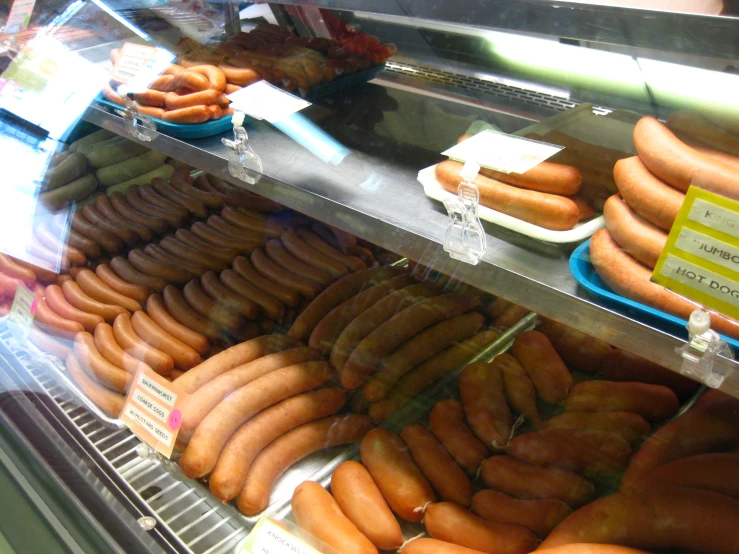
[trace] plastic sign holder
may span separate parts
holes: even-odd
[[[691,313],[687,326],[689,333],[689,342],[676,350],[683,358],[681,373],[697,379],[712,388],[718,388],[723,382],[726,375],[719,372],[714,367],[714,361],[717,355],[733,359],[734,354],[730,346],[714,331],[710,327],[710,316],[706,311],[696,310]]]
[[[127,131],[131,136],[141,141],[149,142],[155,139],[158,135],[155,122],[148,116],[140,113],[132,99],[126,94],[121,96],[126,104],[124,110],[116,109],[116,113],[122,117]]]
[[[229,171],[231,175],[251,185],[255,185],[263,172],[263,165],[261,159],[253,150],[248,141],[248,135],[243,125],[245,117],[244,113],[240,111],[235,111],[232,117],[234,140],[222,138],[222,142],[229,150]]]
[[[467,161],[461,172],[462,181],[458,187],[458,197],[454,200],[445,200],[444,205],[448,212],[449,220],[443,247],[445,251],[449,253],[451,258],[466,262],[472,265],[477,265],[486,248],[486,236],[478,215],[479,198],[480,196],[478,187],[473,182],[480,169],[480,165],[473,161]]]

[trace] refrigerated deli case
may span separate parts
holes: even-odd
[[[732,253],[738,248],[731,224],[739,194],[739,23],[733,3],[665,2],[637,8],[608,3],[492,0],[462,3],[333,1],[258,3],[154,1],[139,2],[36,2],[26,18],[22,1],[0,10],[6,33],[0,36],[0,124],[5,172],[0,238],[0,429],[3,502],[0,534],[15,551],[226,553],[286,548],[347,554],[397,550],[439,554],[520,553],[738,552],[739,384]],[[649,278],[666,273],[671,259],[713,275],[718,292]],[[696,236],[729,257],[709,259],[679,241]],[[690,218],[702,201],[722,215],[724,226]]]

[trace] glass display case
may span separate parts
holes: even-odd
[[[4,171],[0,225],[0,483],[7,499],[0,534],[15,551],[235,553],[290,549],[347,554],[411,550],[405,554],[704,552],[737,552],[739,441],[739,302],[739,238],[734,223],[739,217],[739,9],[734,2],[493,0],[457,2],[330,0],[267,2],[183,0],[16,2],[0,7],[0,141]]]

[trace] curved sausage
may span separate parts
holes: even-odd
[[[146,301],[146,307],[147,315],[165,331],[183,343],[195,350],[198,354],[203,355],[207,353],[210,346],[210,343],[207,337],[183,325],[172,316],[167,309],[161,296],[157,294],[151,294]]]
[[[171,109],[164,112],[161,118],[165,121],[172,123],[184,124],[191,123],[191,124],[202,123],[210,119],[211,113],[207,105],[193,105],[189,107],[184,107],[177,109]],[[170,99],[166,100],[170,103],[174,103],[181,104],[196,100],[182,100],[192,95],[187,95],[178,98],[176,101]],[[215,91],[202,91],[204,93],[217,92]],[[168,97],[177,93],[167,93]],[[194,93],[198,95],[203,93]]]
[[[100,384],[118,392],[125,393],[128,389],[132,380],[132,375],[124,370],[110,363],[107,359],[103,357],[96,347],[93,337],[89,332],[83,332],[76,335],[74,341],[74,351],[80,363],[81,367],[87,371],[91,378]]]
[[[354,256],[349,256],[345,255],[325,242],[313,232],[306,228],[302,227],[296,230],[297,235],[301,238],[310,246],[325,256],[342,264],[351,272],[355,272],[363,270],[367,268],[366,264],[360,259]]]
[[[237,227],[243,228],[244,230],[256,233],[262,236],[266,235],[267,238],[279,238],[282,233],[285,229],[281,226],[271,222],[259,212],[243,208],[235,208],[231,206],[225,206],[221,212],[221,215],[226,222]]]
[[[142,366],[148,367],[148,365],[128,354],[122,349],[116,340],[113,331],[113,327],[106,323],[101,323],[96,326],[93,337],[95,345],[102,356],[109,362],[116,367],[126,371],[132,375]]]
[[[265,242],[268,238],[263,233],[253,231],[255,230],[234,226],[225,220],[217,215],[212,215],[207,219],[207,224],[219,233],[235,239]]]
[[[209,254],[196,249],[184,244],[172,236],[169,236],[162,239],[159,243],[161,247],[175,257],[183,259],[190,263],[199,265],[211,271],[223,271],[228,265],[222,261],[218,260]]]
[[[149,365],[153,370],[162,375],[169,375],[174,367],[174,361],[169,355],[149,345],[140,337],[136,333],[131,324],[131,317],[127,314],[120,314],[115,320],[113,324],[113,330],[116,340],[123,350],[135,358],[140,360]]]
[[[215,193],[204,191],[191,184],[176,171],[170,180],[170,184],[182,193],[192,197],[210,208],[221,208],[225,200],[225,195],[217,192]],[[206,177],[202,174],[198,179]]]
[[[113,234],[128,245],[133,244],[138,241],[139,237],[135,232],[127,228],[120,227],[116,224],[112,223],[91,204],[86,204],[82,210],[82,214],[90,223],[99,228],[107,231]]]
[[[174,85],[178,88],[183,88],[190,89],[194,91],[202,91],[207,90],[210,84],[207,77],[199,72],[191,72],[189,69],[178,72],[174,75]],[[211,103],[209,102],[196,102],[196,104],[205,103]],[[167,106],[171,109],[175,109],[174,108]]]
[[[573,387],[564,403],[565,412],[632,412],[641,415],[646,419],[653,422],[664,420],[676,414],[679,408],[679,401],[675,393],[670,389],[663,386],[637,382],[616,382],[601,380],[592,380],[578,383]]]
[[[95,268],[95,275],[105,284],[118,293],[134,300],[139,303],[144,303],[151,293],[151,287],[130,282],[120,277],[111,266],[112,265],[100,264]],[[119,257],[118,259],[123,261],[127,264],[125,259]],[[128,265],[132,271],[136,270]],[[120,266],[122,264],[115,264]]]
[[[133,299],[117,292],[111,288],[104,282],[92,271],[88,269],[82,269],[77,274],[75,279],[77,284],[84,293],[93,299],[104,304],[118,306],[130,312],[141,310],[141,304]]]
[[[182,284],[189,282],[194,276],[190,271],[172,264],[164,263],[158,261],[142,251],[138,249],[132,249],[128,255],[128,260],[135,269],[147,275],[159,278],[171,283]],[[161,292],[162,288],[155,287],[151,287]]]
[[[546,336],[538,331],[527,331],[518,335],[513,343],[512,352],[521,364],[530,378],[539,396],[548,403],[557,404],[565,399],[573,383],[572,377],[568,369]]]
[[[166,212],[178,217],[180,222],[177,227],[181,226],[181,222],[188,218],[190,214],[189,210],[180,205],[179,204],[168,199],[159,194],[150,183],[139,187],[138,191],[142,199],[147,202]]]
[[[481,490],[472,497],[472,510],[482,517],[489,520],[523,527],[530,530],[540,537],[545,537],[563,520],[572,512],[569,506],[561,500],[555,499],[537,499],[527,500],[517,499],[495,490]]]
[[[95,404],[112,417],[117,418],[123,408],[125,398],[122,394],[115,392],[92,381],[84,372],[81,368],[79,362],[74,354],[70,353],[66,359],[66,367],[72,377],[82,390],[92,401]]]
[[[163,291],[163,297],[167,312],[179,323],[197,333],[204,336],[213,341],[221,338],[221,330],[216,324],[209,320],[204,318],[189,305],[181,291],[172,285],[168,285],[162,289]]]
[[[667,241],[667,233],[646,221],[633,212],[625,202],[617,195],[612,195],[604,204],[603,214],[605,218],[606,226],[614,240],[629,254],[636,259],[649,267],[654,268]]]
[[[95,205],[101,214],[109,219],[111,223],[118,226],[135,232],[141,240],[147,242],[151,240],[153,235],[151,229],[132,220],[127,220],[119,214],[117,210],[113,206],[107,195],[101,194],[96,198]]]
[[[46,303],[50,309],[63,318],[81,323],[86,331],[93,332],[97,324],[103,322],[103,317],[97,314],[84,312],[70,304],[63,293],[62,288],[57,285],[49,285],[45,291],[45,297]]]
[[[524,173],[506,173],[486,168],[481,168],[480,173],[490,178],[526,189],[547,193],[566,196],[577,194],[580,189],[583,178],[579,170],[573,166],[543,161]]]
[[[207,270],[204,266],[194,263],[188,261],[170,253],[169,251],[156,244],[150,244],[145,245],[143,252],[154,260],[163,264],[174,267],[189,273],[191,279],[201,275]]]
[[[71,280],[63,283],[61,287],[65,298],[71,305],[80,310],[89,314],[97,314],[107,321],[112,322],[120,313],[130,313],[126,309],[118,305],[105,304],[94,299],[84,293],[78,284]]]
[[[31,270],[16,263],[13,259],[2,253],[0,253],[0,271],[9,277],[21,280],[24,283],[29,286],[36,282],[36,274]]]
[[[500,354],[490,363],[500,370],[503,380],[504,393],[507,402],[514,412],[524,416],[528,420],[538,425],[540,418],[536,403],[536,392],[533,384],[518,360],[509,354]]]
[[[124,218],[147,228],[154,232],[162,233],[167,230],[168,223],[164,218],[147,215],[138,211],[127,201],[125,196],[120,191],[114,191],[110,196],[110,202],[114,209]]]
[[[204,76],[208,79],[208,87],[219,92],[223,92],[226,86],[226,76],[220,68],[213,65],[198,65],[189,67],[186,71],[198,73]]]
[[[260,312],[259,306],[250,299],[240,296],[221,283],[216,273],[209,271],[201,276],[200,283],[205,293],[215,300],[219,304],[224,306],[229,310],[239,314],[249,319],[257,319]]]
[[[131,186],[126,189],[125,197],[134,209],[150,217],[155,218],[164,219],[170,225],[176,228],[181,226],[187,215],[183,215],[179,213],[174,213],[167,209],[163,208],[159,205],[150,202],[144,199],[140,194],[139,187],[135,186]]]
[[[71,223],[72,228],[85,237],[98,243],[107,253],[114,254],[119,252],[123,247],[123,243],[116,235],[105,229],[97,227],[85,219],[81,213],[76,213],[72,216]]]
[[[273,320],[279,320],[283,317],[285,310],[285,306],[278,300],[270,294],[257,287],[245,279],[238,273],[231,269],[226,269],[220,273],[219,279],[224,286],[245,299],[248,299],[257,304],[264,313],[265,316]]]
[[[325,287],[331,284],[333,280],[330,274],[309,264],[304,263],[293,256],[278,239],[272,239],[265,244],[264,248],[270,259],[288,271],[305,277],[318,283],[321,287]]]
[[[236,250],[240,253],[249,253],[258,248],[263,242],[255,237],[237,238],[220,233],[208,224],[198,221],[191,226],[190,231],[203,241],[207,242],[219,247],[227,248]]]
[[[199,354],[189,346],[167,332],[163,329],[144,312],[135,312],[131,318],[131,325],[136,334],[148,344],[156,349],[169,355],[173,360],[176,367],[187,370],[199,364],[202,360]]]
[[[59,238],[49,229],[43,221],[37,225],[34,231],[35,236],[38,240],[40,244],[53,252],[61,251],[62,258],[68,260],[70,265],[81,266],[87,264],[87,257],[83,252],[71,245],[62,243]]]
[[[258,272],[254,268],[247,257],[239,256],[233,260],[232,267],[239,275],[259,288],[265,291],[289,307],[296,307],[300,302],[300,293],[296,290],[270,280],[264,277]]]
[[[244,326],[245,322],[243,317],[237,313],[229,311],[227,307],[214,300],[205,293],[197,280],[192,280],[186,284],[183,290],[184,296],[188,304],[197,312],[202,316],[220,326],[228,332],[234,333]]]
[[[250,259],[257,272],[261,274],[265,279],[271,280],[283,286],[297,291],[305,298],[309,300],[314,298],[318,295],[322,288],[320,284],[312,280],[287,270],[272,261],[262,249],[252,251]]]
[[[511,413],[505,397],[502,373],[500,369],[496,364],[482,363],[474,363],[467,366],[462,372],[459,378],[459,392],[467,420],[473,433],[489,448],[496,450],[504,449],[508,442],[512,429],[512,422]]]
[[[151,180],[151,184],[157,192],[165,198],[183,207],[189,212],[197,217],[204,218],[208,216],[208,210],[201,202],[190,196],[181,192],[166,181],[160,178],[156,178]]]
[[[58,314],[49,307],[43,298],[37,298],[37,304],[35,316],[35,322],[43,331],[58,337],[66,339],[72,339],[75,334],[85,330],[82,324],[76,320],[68,319]]]
[[[475,475],[488,454],[487,448],[470,430],[464,420],[464,410],[460,402],[453,399],[447,399],[438,402],[431,411],[429,417],[429,423],[431,431],[441,442],[454,459],[471,475]]]
[[[259,73],[253,69],[237,67],[226,64],[219,64],[218,68],[223,72],[229,84],[239,85],[241,87],[252,84],[257,81],[261,80],[261,77]]]
[[[542,422],[539,428],[544,429],[566,428],[575,429],[593,429],[612,432],[622,435],[631,445],[638,445],[649,434],[650,424],[646,419],[637,413],[621,411],[588,412],[565,412]]]
[[[175,233],[175,238],[182,243],[192,248],[205,253],[212,257],[217,259],[222,262],[230,265],[239,254],[238,250],[220,247],[211,244],[201,239],[188,230],[182,229],[178,229]]]
[[[288,251],[300,260],[305,263],[320,269],[328,273],[332,279],[339,279],[347,274],[348,272],[345,266],[339,262],[328,257],[316,250],[303,240],[296,232],[287,230],[281,235],[280,240]]]

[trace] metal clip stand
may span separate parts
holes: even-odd
[[[444,249],[454,259],[460,260],[476,266],[486,249],[486,237],[478,216],[479,191],[473,180],[480,170],[480,165],[472,161],[467,161],[463,167],[461,174],[463,180],[458,187],[458,198],[454,200],[445,200],[444,204],[449,214],[449,223],[444,242]]]
[[[248,135],[243,125],[245,114],[242,112],[236,111],[232,117],[232,122],[234,125],[234,140],[223,138],[222,143],[230,150],[229,157],[229,172],[235,177],[252,185],[258,181],[263,171],[263,165],[261,159],[253,150],[248,142]]]
[[[130,135],[139,140],[147,142],[151,141],[158,136],[155,123],[149,116],[140,114],[133,100],[126,95],[121,95],[125,103],[125,110],[115,110],[124,120],[127,131]]]
[[[718,388],[723,382],[726,376],[718,371],[714,366],[715,356],[722,356],[732,359],[734,355],[730,346],[714,331],[710,327],[710,316],[706,311],[696,310],[691,313],[687,326],[689,333],[689,342],[676,350],[683,358],[681,373],[695,378],[712,388]]]

